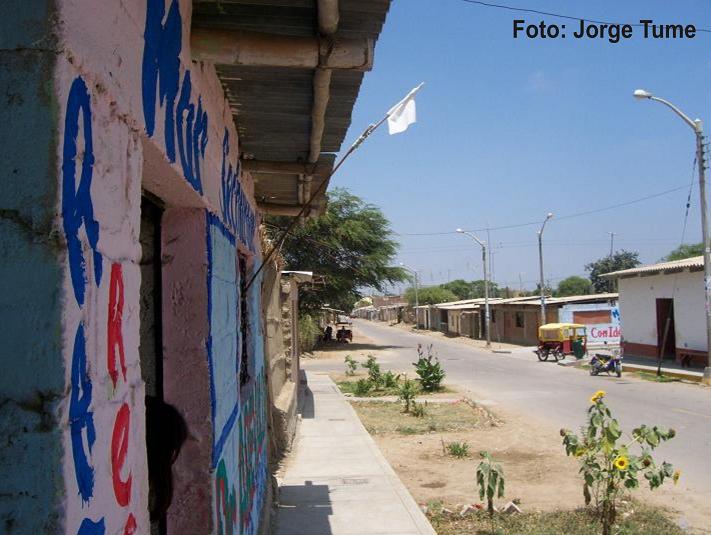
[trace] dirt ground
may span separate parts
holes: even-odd
[[[575,509],[583,505],[582,482],[575,459],[566,456],[558,430],[546,425],[540,425],[533,419],[497,406],[492,413],[498,425],[477,426],[473,429],[450,431],[434,431],[412,434],[393,431],[377,432],[372,436],[391,465],[418,503],[425,505],[429,502],[440,501],[453,510],[479,501],[474,474],[479,461],[478,451],[486,450],[502,464],[506,477],[506,496],[500,505],[518,497],[525,512]],[[682,525],[690,523],[696,528],[692,533],[711,533],[711,529],[697,528],[708,525],[709,506],[698,501],[690,490],[683,486],[683,475],[679,485],[666,484],[652,493],[643,487],[634,493],[635,499],[670,510],[674,519]],[[377,357],[383,370],[404,371],[388,365],[388,348],[379,346],[363,335],[357,333],[352,344],[334,345],[318,348],[310,358],[320,360],[331,360],[342,363],[346,354],[363,363],[370,354]],[[465,442],[470,445],[471,457],[464,459],[456,459],[444,453],[442,444],[452,442]],[[459,397],[452,385],[447,385],[451,392],[441,395],[448,398]],[[330,373],[334,381],[346,380],[345,373]],[[359,369],[357,378],[365,376],[364,370]]]

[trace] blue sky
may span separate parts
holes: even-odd
[[[610,231],[616,232],[615,247],[638,251],[643,262],[655,262],[680,243],[694,155],[694,132],[661,104],[633,100],[633,89],[645,88],[676,103],[693,118],[705,119],[711,132],[711,33],[700,33],[694,40],[644,40],[638,27],[633,38],[613,45],[606,40],[512,39],[512,20],[565,24],[570,35],[576,22],[473,5],[459,0],[394,0],[376,51],[375,69],[366,75],[345,146],[421,80],[427,83],[417,97],[418,123],[402,134],[388,137],[386,127],[374,134],[332,180],[332,186],[343,186],[382,208],[402,245],[397,259],[419,270],[425,286],[455,278],[482,278],[480,250],[473,241],[455,233],[413,237],[406,234],[451,232],[458,227],[472,229],[493,228],[542,220],[549,211],[556,215],[544,232],[546,275],[553,285],[566,276],[584,273],[584,264],[609,253]],[[634,22],[648,17],[659,23],[683,23],[711,29],[711,3],[706,0],[647,1],[506,0],[512,5],[594,19]],[[536,225],[490,231],[497,283],[533,288],[538,277]],[[685,242],[701,241],[698,186],[694,184]],[[636,204],[577,217],[562,218],[674,189],[683,189]]]

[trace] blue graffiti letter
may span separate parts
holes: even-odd
[[[99,225],[94,218],[91,197],[91,185],[94,161],[91,120],[91,110],[88,90],[82,78],[76,78],[72,84],[69,94],[66,113],[63,149],[62,180],[62,209],[63,225],[67,243],[71,276],[75,297],[79,305],[83,306],[86,282],[85,263],[79,237],[79,230],[83,223],[94,258],[94,268],[96,283],[100,283],[102,272],[101,256],[97,249],[99,234]],[[76,185],[76,161],[78,154],[77,140],[79,129],[79,117],[81,113],[83,128],[84,153],[81,164],[81,172],[78,187]]]
[[[94,478],[94,471],[89,462],[87,453],[84,448],[83,435],[83,430],[86,429],[87,444],[90,454],[96,438],[93,415],[89,410],[92,394],[92,385],[87,371],[86,344],[83,325],[79,324],[75,337],[71,368],[71,394],[69,412],[69,417],[71,433],[72,451],[79,493],[85,503],[93,496]]]
[[[177,0],[172,0],[167,17],[165,17],[165,0],[148,0],[144,38],[145,42],[142,67],[142,90],[144,118],[148,135],[152,136],[155,130],[156,98],[165,111],[165,136],[166,152],[170,161],[175,163],[175,143],[174,106],[178,91],[180,62],[179,57],[182,46],[182,21]]]

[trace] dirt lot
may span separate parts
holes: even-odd
[[[506,476],[506,496],[499,505],[518,498],[524,512],[570,510],[584,505],[577,461],[565,455],[559,434],[546,425],[538,425],[534,418],[526,418],[497,406],[493,413],[496,426],[475,417],[476,424],[452,430],[452,426],[411,425],[415,417],[399,413],[399,407],[389,416],[395,423],[377,425],[378,411],[369,404],[383,404],[377,401],[354,401],[354,406],[385,456],[418,503],[442,502],[448,509],[459,510],[463,504],[479,503],[475,480],[479,451],[486,450],[503,465]],[[636,500],[673,510],[672,518],[682,524],[689,522],[695,526],[704,526],[707,518],[693,495],[684,488],[683,479],[678,486],[666,485],[653,492],[642,488],[634,494]],[[330,374],[335,381],[348,380],[342,363],[346,354],[363,363],[370,354],[377,357],[383,371],[406,372],[412,378],[412,369],[400,370],[388,363],[389,348],[379,346],[369,339],[356,333],[353,344],[333,345],[318,349],[311,358],[333,361],[334,369],[344,370]],[[443,443],[466,442],[471,452],[470,458],[457,459],[443,452]],[[458,398],[462,395],[448,384],[449,391],[431,397],[430,414],[434,411],[435,398]],[[365,370],[359,369],[355,379],[365,376]],[[711,533],[711,530],[694,530],[693,533]]]

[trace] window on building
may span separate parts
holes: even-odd
[[[492,323],[496,323],[496,310],[492,309],[490,311],[490,322]]]
[[[524,328],[525,324],[525,317],[524,312],[520,311],[516,311],[515,314],[515,326],[518,328]]]

